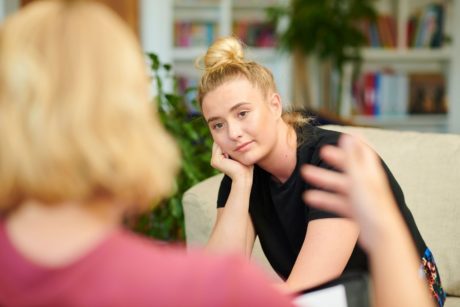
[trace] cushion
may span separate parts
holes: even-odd
[[[395,177],[401,185],[408,206],[413,214],[418,227],[426,243],[432,251],[440,271],[441,279],[447,293],[451,295],[460,296],[460,228],[457,224],[460,218],[460,135],[397,131],[367,128],[332,126],[325,126],[325,128],[362,136],[380,155],[387,164]]]

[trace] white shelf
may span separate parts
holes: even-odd
[[[180,9],[205,9],[214,8],[216,9],[220,8],[220,2],[218,1],[188,1],[184,0],[180,1],[181,0],[178,0],[174,1],[174,7]]]
[[[388,14],[393,16],[396,23],[396,48],[366,48],[361,51],[363,60],[362,67],[364,72],[383,74],[390,72],[400,75],[409,77],[413,74],[436,73],[443,74],[446,81],[445,91],[448,102],[448,114],[411,114],[395,116],[390,115],[370,116],[362,115],[352,116],[350,120],[359,125],[379,127],[388,129],[442,132],[452,131],[449,121],[453,122],[453,110],[458,113],[459,95],[454,93],[458,93],[458,87],[451,82],[460,73],[459,69],[454,65],[458,56],[458,40],[454,34],[459,24],[458,1],[447,1],[444,11],[444,35],[452,36],[452,41],[440,48],[411,48],[406,46],[408,40],[407,33],[407,27],[409,20],[418,8],[423,9],[426,5],[437,1],[429,0],[377,0],[378,13],[383,15]],[[410,79],[403,78],[398,81],[385,81],[385,90],[379,89],[386,92],[380,98],[384,96],[388,98],[389,93],[407,93],[407,100],[412,98]],[[351,97],[346,108],[342,114],[350,114],[353,107]],[[344,83],[349,89],[352,87],[350,73]],[[400,87],[390,82],[399,82]],[[345,94],[347,98],[351,95],[351,89],[349,94]],[[405,88],[403,82],[409,82]],[[370,95],[372,91],[365,92]],[[409,100],[405,103],[409,106]]]
[[[276,61],[278,56],[280,56],[280,52],[275,48],[268,47],[266,48],[259,48],[251,47],[246,50],[246,54],[249,59],[256,61],[271,61],[275,60]]]
[[[205,54],[207,47],[177,47],[173,49],[173,59],[180,61],[194,61],[197,57]],[[245,50],[247,57],[253,60],[259,61],[276,60],[280,53],[276,48],[256,48],[250,47]]]
[[[363,51],[363,67],[371,71],[392,68],[397,72],[444,72],[447,82],[449,115],[408,115],[404,117],[372,117],[360,116],[354,118],[361,124],[401,129],[432,129],[437,131],[445,128],[450,120],[449,131],[460,131],[460,85],[460,35],[460,16],[460,1],[448,1],[449,8],[445,15],[448,22],[448,33],[452,38],[452,43],[445,47],[438,49],[406,49],[406,22],[414,8],[422,6],[431,0],[377,0],[384,3],[383,8],[396,18],[399,35],[396,49],[384,49],[368,48]],[[249,15],[256,18],[270,5],[283,3],[288,4],[288,0],[206,0],[201,1],[193,0],[160,0],[169,4],[164,6],[162,15],[168,15],[169,22],[157,18],[155,24],[165,32],[168,39],[155,38],[155,44],[160,45],[164,57],[169,58],[174,67],[186,71],[196,71],[193,65],[196,58],[205,53],[207,47],[175,48],[173,44],[174,22],[179,17],[183,17],[187,20],[199,20],[206,19],[216,20],[218,36],[231,34],[234,21]],[[291,63],[289,55],[283,54],[272,48],[248,48],[247,55],[252,59],[264,63],[275,72],[278,86],[285,101],[292,101],[292,86]],[[318,75],[314,71],[310,73],[312,80]],[[350,115],[351,105],[350,110],[343,112]]]
[[[233,7],[236,9],[243,9],[258,10],[267,8],[271,6],[282,5],[286,3],[286,1],[280,0],[233,0]]]
[[[173,58],[174,60],[183,61],[193,61],[199,56],[204,55],[207,49],[206,47],[177,47],[173,49]]]
[[[288,3],[288,0],[216,0],[212,1],[208,0],[203,1],[185,0],[161,0],[170,2],[173,20],[169,25],[174,30],[174,22],[183,21],[213,21],[216,25],[216,32],[213,39],[223,36],[227,36],[232,34],[235,21],[263,21],[267,19],[265,9],[270,6]],[[271,47],[248,47],[245,51],[245,58],[259,62],[270,68],[274,75],[280,93],[286,101],[291,101],[290,63],[288,55],[282,53],[275,48]],[[175,70],[188,75],[193,75],[195,60],[199,57],[204,55],[208,46],[199,46],[181,47],[169,46],[170,54],[172,54],[172,63]],[[200,73],[196,71],[196,76]]]
[[[363,50],[362,54],[365,61],[397,61],[401,62],[414,61],[446,61],[450,60],[452,56],[452,52],[450,48],[428,49],[424,48],[416,49],[389,49],[371,48],[367,48]]]
[[[373,116],[357,115],[352,117],[351,120],[354,124],[361,126],[368,126],[401,130],[414,130],[423,131],[446,132],[447,128],[447,114],[421,114],[413,115],[407,114],[409,115],[381,116]]]

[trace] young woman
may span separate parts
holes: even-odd
[[[211,257],[199,252],[186,253],[183,249],[172,248],[135,235],[122,228],[124,214],[151,210],[152,203],[171,192],[179,162],[178,150],[158,119],[149,96],[149,81],[142,52],[135,37],[117,16],[101,5],[90,1],[57,1],[36,1],[7,19],[0,30],[0,306],[287,306],[291,305],[290,298],[279,293],[262,274],[239,257]],[[222,288],[215,289],[216,281]]]
[[[349,219],[303,204],[302,193],[312,186],[303,182],[298,168],[304,164],[315,165],[326,169],[331,168],[319,155],[320,148],[327,144],[336,144],[340,134],[309,125],[305,119],[295,114],[283,114],[281,98],[277,92],[273,77],[269,70],[257,63],[245,60],[241,43],[233,37],[227,37],[216,41],[208,50],[204,58],[204,70],[198,90],[198,99],[214,140],[211,165],[226,174],[219,189],[217,220],[208,244],[208,249],[234,251],[250,256],[256,235],[260,240],[263,249],[272,266],[284,281],[284,287],[292,291],[311,287],[336,277],[347,271],[368,269],[367,257],[357,243],[360,230],[356,223]],[[420,258],[431,259],[431,254],[427,248],[405,203],[401,189],[388,168],[384,166],[391,188],[417,247]],[[435,289],[441,288],[439,284],[434,284]]]

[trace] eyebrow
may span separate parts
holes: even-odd
[[[242,106],[242,105],[249,104],[248,102],[241,102],[236,104],[230,108],[230,111],[233,111],[238,108]],[[220,118],[220,117],[215,116],[217,117],[212,117],[207,120],[207,123],[209,123],[216,120]]]

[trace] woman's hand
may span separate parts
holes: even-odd
[[[380,227],[386,227],[380,224],[386,220],[381,216],[393,216],[398,214],[396,205],[386,176],[379,159],[375,152],[365,144],[356,138],[342,134],[338,146],[327,146],[323,147],[320,154],[323,160],[341,172],[330,171],[309,165],[302,168],[303,179],[324,190],[311,190],[306,192],[304,199],[309,205],[337,213],[346,217],[351,217],[359,223],[361,230],[360,243],[367,250],[374,240],[375,233],[379,231]]]
[[[215,143],[213,143],[211,162],[211,166],[216,169],[224,173],[232,179],[232,181],[241,179],[250,180],[250,183],[252,183],[253,165],[247,166],[237,161],[232,159],[228,154],[223,152],[221,148]]]

